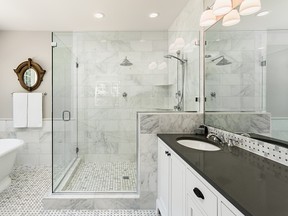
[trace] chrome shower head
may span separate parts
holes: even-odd
[[[168,59],[174,58],[181,62],[183,64],[187,62],[187,60],[185,59],[181,59],[173,55],[172,55],[168,54],[170,55],[165,55],[164,58],[170,58]]]
[[[127,56],[126,56],[122,63],[119,65],[124,66],[132,66],[133,65],[127,58]]]
[[[219,59],[222,58],[216,65],[221,66],[232,64],[233,63],[229,61],[223,56],[219,56],[221,57],[218,57],[210,61],[214,62],[214,61]]]
[[[232,64],[232,62],[228,61],[224,56],[223,59],[216,64],[216,65],[221,66]]]

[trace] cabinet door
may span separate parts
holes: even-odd
[[[185,166],[181,161],[181,160],[177,158],[173,153],[170,157],[171,157],[171,195],[170,193],[171,199],[171,212],[170,216],[184,216],[185,214]]]
[[[157,201],[158,205],[158,209],[161,213],[162,216],[168,216],[169,206],[169,190],[170,184],[169,186],[170,172],[170,157],[169,157],[167,148],[159,141],[158,144],[158,197]]]
[[[236,215],[240,216],[243,214],[237,214],[235,211],[235,213],[230,209],[221,201],[220,208],[220,216],[236,216]]]
[[[192,198],[191,198],[189,194],[187,194],[186,197],[186,216],[205,216],[205,214],[201,212],[195,203],[194,203]]]

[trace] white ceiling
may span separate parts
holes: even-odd
[[[185,6],[189,0],[0,0],[0,30],[14,30],[37,31],[140,31],[146,31],[167,30],[173,21]],[[93,17],[96,12],[102,12],[106,16],[100,20]],[[156,19],[152,19],[147,16],[152,12],[157,12],[161,15]]]

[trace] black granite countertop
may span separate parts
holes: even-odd
[[[237,147],[230,147],[226,146],[219,151],[210,152],[191,149],[177,143],[177,139],[181,137],[187,137],[212,143],[211,141],[200,135],[174,134],[158,134],[158,137],[162,140],[186,162],[194,169],[229,201],[245,215],[262,216],[288,216],[288,167],[252,153]]]

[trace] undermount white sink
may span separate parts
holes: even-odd
[[[195,140],[187,139],[184,138],[182,139],[177,140],[178,143],[189,148],[191,148],[204,151],[216,151],[220,150],[220,148],[212,144],[207,143],[207,142]]]

